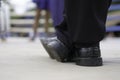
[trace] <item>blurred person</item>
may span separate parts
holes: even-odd
[[[41,39],[41,40],[45,46],[44,46],[48,53],[52,59],[55,59],[60,62],[75,62],[77,65],[82,66],[101,66],[103,65],[103,61],[101,55],[100,45],[100,41],[104,38],[105,32],[106,31],[105,28],[106,20],[109,6],[110,6],[112,0],[63,0],[65,1],[64,14],[64,19],[60,24],[55,27],[57,36],[54,38],[45,38]]]
[[[45,27],[44,25],[45,29],[45,32],[48,33],[49,31],[48,32],[48,27],[49,13],[49,0],[33,0],[34,4],[35,3],[37,7],[36,11],[35,20],[33,27],[33,32],[34,32],[32,37],[31,40],[33,41],[35,38],[37,34],[37,30],[39,25],[39,21],[41,14],[40,14],[42,10],[45,10],[46,14],[45,15]]]
[[[50,6],[50,10],[51,16],[53,20],[53,25],[56,26],[60,24],[63,20],[63,16],[64,4],[64,0],[50,0],[49,4]]]
[[[2,41],[6,41],[6,37],[8,32],[9,32],[10,28],[10,8],[8,4],[9,4],[7,1],[7,0],[4,1],[0,0],[0,39],[1,37]]]

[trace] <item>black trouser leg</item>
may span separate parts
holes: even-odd
[[[63,37],[66,33],[68,37],[67,39],[66,37],[66,42],[68,42],[68,41],[77,46],[81,45],[81,44],[85,45],[83,44],[94,44],[98,43],[104,38],[105,30],[105,26],[107,14],[109,6],[110,6],[111,0],[65,0],[65,12],[66,16],[65,17],[67,27],[66,25],[65,28],[65,34],[64,32]],[[62,40],[63,40],[61,36],[60,38]],[[61,28],[57,29],[60,30],[60,29]]]
[[[65,0],[65,7],[66,17],[67,15],[66,19],[68,26],[68,31],[69,35],[71,38],[73,43],[78,44],[76,45],[82,44],[86,43],[85,44],[89,43],[90,44],[97,43],[103,39],[105,32],[105,26],[107,14],[109,6],[110,6],[111,0]]]
[[[67,24],[65,17],[64,15],[64,19],[60,25],[58,25],[55,27],[56,31],[57,38],[62,42],[68,47],[71,48],[72,43],[69,37],[69,35],[67,27],[68,27]]]

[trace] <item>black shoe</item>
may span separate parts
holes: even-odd
[[[48,37],[50,38],[46,37],[43,37],[40,39],[43,46],[48,53],[51,59],[55,59],[54,56],[53,54],[52,56],[52,54],[47,46],[50,42],[55,40],[56,39],[58,38],[56,37]]]
[[[76,58],[76,64],[82,66],[102,66],[103,61],[102,61],[100,49],[97,45],[96,47],[82,48],[81,48],[75,51],[77,52],[75,53],[77,57]]]
[[[53,55],[56,60],[60,62],[72,62],[73,57],[72,56],[71,50],[68,49],[60,40],[56,39],[52,41],[47,45],[47,47],[50,51],[50,54]]]

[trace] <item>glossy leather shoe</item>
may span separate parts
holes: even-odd
[[[53,55],[56,60],[60,62],[72,62],[73,57],[72,59],[71,49],[70,51],[60,40],[56,39],[52,41],[47,45],[48,50],[49,49],[51,53],[51,55]]]
[[[94,46],[96,47],[81,48],[75,51],[77,52],[75,53],[77,57],[76,58],[76,64],[82,66],[102,66],[103,61],[102,61],[100,49],[98,46]]]
[[[54,56],[53,54],[52,56],[52,54],[48,47],[47,48],[47,44],[51,42],[52,41],[56,40],[58,38],[56,37],[48,37],[50,38],[46,37],[41,37],[43,38],[40,38],[42,44],[45,49],[48,53],[48,55],[49,55],[51,59],[55,59]]]

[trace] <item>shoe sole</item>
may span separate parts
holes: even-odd
[[[102,58],[98,57],[100,58],[81,58],[76,60],[76,64],[82,66],[102,66],[103,64]]]

